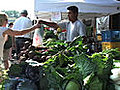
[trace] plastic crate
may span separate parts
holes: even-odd
[[[120,42],[120,31],[118,30],[113,30],[115,31],[111,30],[107,30],[105,31],[101,31],[102,37],[102,41],[105,42]]]
[[[120,42],[102,42],[102,50],[111,49],[118,48],[120,51]]]

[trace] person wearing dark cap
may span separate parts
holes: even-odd
[[[71,42],[75,37],[79,36],[83,37],[84,41],[86,37],[86,27],[83,23],[82,21],[78,20],[78,14],[79,10],[78,12],[78,7],[74,6],[70,6],[67,8],[68,12],[68,19],[70,20],[65,22],[59,23],[58,24],[53,22],[48,22],[41,20],[39,20],[39,23],[44,24],[45,24],[58,30],[60,30],[56,28],[59,28],[63,30],[66,30],[66,35],[65,39],[67,42]]]
[[[28,15],[28,14],[27,10],[22,10],[21,13],[22,14]]]
[[[27,17],[28,13],[27,10],[22,10],[20,14],[21,16],[17,19],[15,21],[13,25],[13,28],[11,29],[21,31],[22,29],[26,29],[32,26],[32,21]],[[29,33],[24,35],[18,36],[15,37],[16,43],[16,54],[18,55],[20,52],[20,48],[22,48],[24,44],[25,41],[27,41],[31,40],[30,34],[32,33]]]

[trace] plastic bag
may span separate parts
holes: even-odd
[[[42,46],[43,40],[44,31],[44,27],[42,25],[42,27],[35,30],[33,38],[33,44],[32,45],[36,47],[41,46]]]

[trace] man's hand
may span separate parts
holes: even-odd
[[[60,27],[56,24],[58,23],[44,21],[42,20],[38,20],[39,25],[40,24],[44,24],[55,29],[59,28]]]
[[[40,23],[36,23],[38,24],[35,24],[35,28],[41,28],[41,24]]]

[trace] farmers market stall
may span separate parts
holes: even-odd
[[[58,39],[58,35],[55,31],[50,28],[43,25],[40,29],[38,29],[36,33],[43,29],[44,32],[42,37],[42,41],[41,43],[37,45],[30,41],[26,41],[24,45],[19,54],[20,60],[16,61],[17,60],[10,61],[13,63],[12,64],[8,71],[2,70],[1,68],[0,73],[0,89],[7,90],[114,90],[118,88],[119,86],[120,70],[118,69],[117,71],[117,75],[116,73],[113,69],[119,68],[120,68],[119,64],[118,66],[116,65],[120,63],[120,51],[116,48],[117,49],[112,49],[104,50],[100,52],[95,52],[89,47],[88,43],[84,43],[81,37],[76,37],[73,41],[69,43],[63,40]],[[39,11],[47,11],[51,12],[55,11],[66,12],[65,8],[70,5],[76,5],[81,8],[81,10],[84,14],[87,12],[94,14],[97,13],[97,16],[104,15],[106,15],[116,13],[120,11],[118,7],[119,7],[120,3],[116,1],[110,1],[112,0],[104,1],[95,2],[98,0],[92,0],[92,2],[89,1],[89,0],[78,3],[78,1],[76,2],[67,2],[61,1],[63,2],[57,2],[57,3],[53,0],[55,2],[54,3],[50,0],[50,3],[45,3],[44,4],[45,0],[41,0],[42,3],[39,2],[39,0],[35,0],[35,13],[39,13]],[[40,38],[36,38],[37,41]],[[47,7],[44,6],[49,6]]]
[[[78,7],[79,9],[79,13],[78,18],[81,20],[85,20],[86,22],[91,21],[88,27],[88,24],[86,24],[87,28],[87,32],[88,38],[93,39],[91,40],[96,42],[91,42],[91,44],[95,44],[93,46],[95,51],[101,51],[101,38],[97,38],[100,37],[101,37],[101,31],[96,28],[98,23],[97,18],[103,17],[102,19],[105,17],[102,16],[106,16],[105,18],[108,17],[107,24],[108,22],[108,26],[110,26],[111,25],[113,20],[111,18],[111,22],[108,20],[110,20],[110,16],[109,18],[108,16],[118,13],[120,13],[120,1],[114,0],[98,0],[100,1],[96,0],[46,0],[38,1],[40,0],[35,0],[34,6],[35,16],[41,19],[45,19],[53,21],[55,21],[59,22],[59,21],[67,19],[67,7],[72,6],[70,5],[74,5]],[[108,27],[107,27],[107,30],[112,29]],[[103,23],[101,26],[103,27],[105,23]],[[106,27],[104,27],[103,30],[106,29]],[[54,17],[51,16],[55,15],[54,16]],[[103,22],[101,21],[100,21],[101,23]],[[105,21],[103,20],[105,22],[107,21]],[[89,41],[91,41],[90,39]],[[53,19],[54,18],[56,19]]]
[[[107,50],[97,53],[90,53],[88,48],[87,45],[82,42],[82,38],[80,37],[75,38],[71,43],[66,43],[66,42],[62,40],[58,40],[57,36],[54,34],[53,30],[43,30],[46,31],[45,35],[43,39],[43,46],[36,47],[32,46],[32,43],[28,41],[23,45],[25,46],[21,49],[21,53],[19,55],[20,59],[19,62],[14,62],[11,66],[8,72],[8,77],[6,74],[6,78],[7,77],[2,85],[5,90],[33,90],[115,90],[115,86],[114,83],[116,83],[116,79],[114,82],[110,77],[111,74],[112,76],[111,69],[118,67],[114,66],[114,62],[119,62],[120,51],[116,49]],[[117,78],[112,78],[115,79]]]

